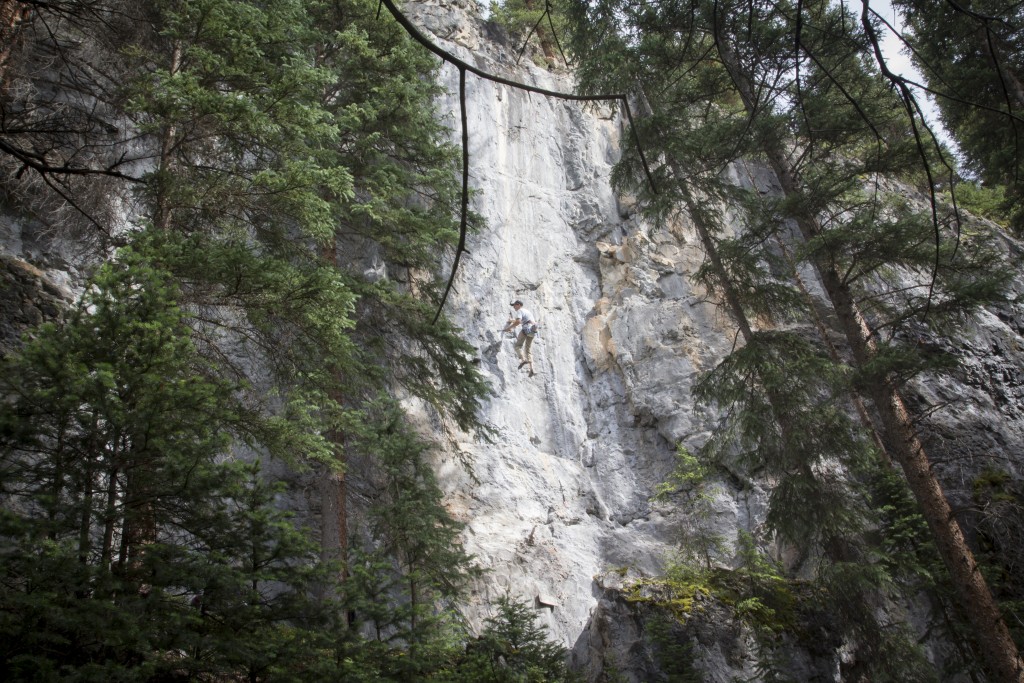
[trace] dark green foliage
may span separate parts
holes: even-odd
[[[5,66],[4,112],[18,112],[20,124],[4,130],[4,140],[29,154],[62,155],[84,170],[72,184],[53,180],[42,171],[5,177],[7,195],[37,194],[23,209],[60,202],[64,211],[79,207],[93,232],[124,243],[134,236],[123,226],[155,226],[168,244],[166,265],[179,282],[200,353],[214,361],[210,368],[233,380],[253,371],[241,358],[256,359],[271,375],[247,378],[259,389],[250,396],[329,423],[340,419],[338,383],[346,385],[346,410],[392,381],[402,383],[467,428],[474,426],[477,403],[487,388],[466,355],[469,348],[449,323],[431,324],[438,301],[434,274],[458,231],[459,186],[454,173],[457,155],[431,101],[439,91],[431,76],[436,65],[394,22],[376,17],[377,4],[363,0],[288,0],[270,4],[245,0],[192,0],[149,3],[144,7],[41,5],[24,28],[26,50]],[[103,103],[93,111],[82,111],[40,99],[51,87],[43,76],[74,85]],[[110,139],[99,134],[116,121],[128,134]],[[320,451],[312,459],[335,460],[340,454]],[[316,430],[309,424],[295,433],[310,438]],[[65,132],[85,125],[78,137]]]
[[[175,271],[190,284],[185,296],[214,311],[202,319],[223,329],[213,332],[241,345],[248,356],[268,358],[283,398],[307,403],[306,390],[327,410],[324,396],[342,376],[349,402],[375,396],[385,378],[403,383],[469,427],[484,385],[467,357],[468,348],[449,323],[431,325],[434,283],[413,269],[435,270],[445,247],[457,235],[454,155],[428,101],[438,92],[428,77],[434,67],[424,52],[407,42],[396,25],[376,20],[374,4],[357,1],[340,4],[298,0],[268,5],[227,0],[204,0],[194,3],[171,3],[158,15],[163,26],[159,39],[139,48],[139,58],[159,68],[141,73],[130,85],[135,118],[161,151],[157,172],[144,178],[143,193],[155,225],[192,236],[185,254],[208,254],[206,262],[174,262]],[[394,276],[370,281],[363,274],[375,261],[386,265]],[[239,307],[244,316],[222,321],[218,307]]]
[[[930,193],[937,153],[916,143],[911,128],[915,121],[874,63],[870,34],[846,5],[822,2],[768,3],[740,0],[674,4],[570,3],[574,49],[582,59],[581,79],[587,91],[630,90],[646,109],[638,130],[648,158],[658,157],[655,194],[640,171],[636,150],[628,145],[614,180],[640,195],[651,218],[677,220],[693,226],[707,257],[697,276],[736,322],[738,348],[698,384],[696,397],[723,410],[723,423],[700,456],[705,465],[724,460],[734,470],[764,475],[772,482],[768,525],[822,573],[842,577],[822,584],[839,605],[845,595],[871,595],[883,602],[914,594],[922,584],[902,585],[890,578],[914,572],[880,563],[873,495],[866,484],[876,452],[871,446],[872,416],[856,392],[890,385],[895,393],[918,374],[947,371],[953,364],[940,335],[955,334],[956,323],[981,304],[1000,300],[1007,275],[996,252],[939,206],[911,205],[902,199],[912,185]],[[836,632],[853,638],[879,672],[888,656],[908,661],[908,635],[879,622],[879,611],[850,611],[851,621],[836,623]],[[770,333],[765,328],[807,320],[814,326]],[[807,293],[819,283],[829,298],[816,302]],[[829,326],[835,323],[850,347],[838,343]],[[894,447],[902,437],[883,434]],[[905,532],[894,523],[885,532]]]
[[[873,550],[869,547],[842,559],[823,563],[815,580],[819,608],[827,621],[819,627],[837,641],[841,638],[850,644],[850,657],[843,667],[849,677],[866,676],[872,680],[901,681],[937,681],[940,677],[935,665],[928,661],[915,633],[895,607],[908,585],[916,589],[932,589],[931,583],[916,582],[905,584],[895,583],[889,571],[893,562],[886,562],[884,557],[863,556]],[[886,609],[893,609],[893,614],[887,614]]]
[[[1024,19],[1020,5],[1006,0],[975,0],[969,3],[935,3],[916,0],[898,0],[892,5],[904,11],[907,19],[906,36],[913,48],[913,58],[926,83],[937,95],[935,99],[944,125],[957,142],[968,169],[991,188],[1006,188],[1006,199],[999,212],[1009,216],[1013,229],[1019,232],[1022,226],[1022,216],[1019,207],[1024,166],[1024,122],[1021,117],[1024,106],[1024,65],[1019,26]]]
[[[4,661],[25,678],[100,680],[167,678],[332,681],[384,671],[398,680],[431,675],[459,647],[460,632],[446,624],[444,601],[457,594],[471,569],[427,462],[427,445],[416,438],[387,394],[413,395],[461,428],[477,428],[477,404],[487,389],[457,328],[436,313],[438,287],[434,275],[458,229],[457,155],[433,106],[435,62],[369,1],[162,0],[154,3],[60,3],[35,5],[18,52],[2,65],[5,85],[0,102],[7,126],[2,133],[5,201],[37,221],[57,219],[78,237],[84,224],[99,244],[96,261],[125,245],[65,328],[43,328],[11,367],[2,424],[5,570],[0,627],[8,637]],[[277,508],[304,504],[299,492],[266,485],[265,474],[235,459],[262,458],[288,481],[312,471],[337,478],[344,469],[372,504],[370,528],[343,530],[337,540],[300,528]],[[348,530],[371,548],[346,570],[321,563],[322,544],[343,548]],[[379,647],[365,641],[345,623],[350,615],[383,625]],[[17,165],[48,155],[51,168]]]
[[[665,678],[666,683],[701,683],[704,679],[694,660],[692,642],[679,637],[675,628],[678,622],[662,610],[653,614],[645,624],[645,633],[654,646],[659,667]]]
[[[944,673],[927,661],[912,630],[899,619],[879,622],[878,612],[898,603],[902,595],[929,596],[935,613],[932,628],[955,643],[965,642],[967,634],[959,632],[961,622],[951,621],[947,613],[952,596],[940,558],[933,545],[924,519],[906,484],[892,467],[877,461],[867,461],[854,473],[868,496],[870,528],[869,535],[876,542],[847,547],[837,561],[822,564],[817,582],[821,587],[821,603],[835,632],[848,634],[858,646],[854,655],[844,668],[844,676],[865,676],[873,680],[935,681],[943,679]]]
[[[1024,561],[1024,485],[1000,468],[993,467],[985,470],[974,480],[972,488],[972,513],[978,517],[977,529],[983,570],[1001,599],[1001,604],[1017,643],[1024,641],[1024,629],[1021,625],[1021,616],[1024,612],[1024,588],[1021,584],[1021,568]]]
[[[808,315],[805,298],[791,280],[794,264],[793,255],[779,246],[787,225],[775,209],[774,204],[750,193],[723,186],[715,188],[716,180],[711,185],[717,197],[700,202],[684,191],[683,198],[689,213],[707,229],[707,237],[716,253],[716,260],[706,259],[691,277],[719,297],[729,290],[746,315],[780,322],[800,320]],[[746,210],[748,219],[744,230],[732,234],[723,224],[721,209],[723,199]]]
[[[489,9],[489,19],[507,29],[515,42],[517,53],[523,52],[529,39],[538,42],[543,53],[544,65],[550,67],[555,65],[558,57],[563,57],[561,41],[565,39],[565,26],[563,4],[562,0],[506,0],[499,2],[492,0]]]
[[[363,474],[376,482],[368,510],[367,546],[373,549],[360,551],[353,559],[351,581],[354,587],[353,594],[362,596],[362,602],[354,607],[356,618],[371,625],[379,640],[407,644],[412,648],[430,639],[443,613],[438,613],[438,604],[446,604],[461,593],[467,580],[478,573],[463,550],[459,536],[462,526],[453,520],[444,507],[436,478],[425,457],[426,445],[404,423],[402,413],[393,401],[383,399],[366,406],[366,418],[373,427],[359,447],[374,455],[373,472]],[[402,595],[401,603],[385,608],[380,602],[389,595]]]
[[[547,639],[544,627],[537,625],[537,615],[529,605],[502,595],[496,604],[497,614],[487,619],[487,626],[478,638],[467,643],[465,655],[457,660],[444,680],[453,682],[478,683],[532,683],[565,682],[575,680],[566,669],[566,648]]]
[[[925,520],[903,481],[893,469],[867,461],[852,471],[867,500],[869,529],[866,542],[848,543],[833,549],[834,561],[821,563],[815,583],[819,588],[819,608],[827,615],[830,632],[844,635],[856,645],[853,655],[844,668],[844,676],[884,681],[934,681],[943,679],[943,674],[927,659],[915,633],[911,630],[897,606],[904,595],[933,597],[934,613],[931,628],[955,643],[968,635],[951,631],[948,619],[944,614],[951,597],[941,560],[931,543]]]
[[[419,628],[420,639],[415,647],[401,648],[389,643],[387,638],[365,639],[352,630],[348,631],[338,651],[342,681],[441,681],[449,683],[524,683],[571,682],[579,680],[567,669],[565,648],[549,640],[543,627],[537,625],[537,615],[527,604],[502,596],[496,604],[497,614],[487,620],[485,630],[477,638],[468,637],[464,628],[456,623],[451,616],[442,614],[434,617],[429,628]],[[373,566],[368,560],[361,564],[368,571]],[[362,574],[373,581],[369,571]]]
[[[961,182],[956,187],[956,199],[960,207],[976,215],[992,221],[1003,227],[1008,227],[1010,219],[1007,202],[1005,188],[1001,186],[989,186],[974,182]]]
[[[695,399],[723,406],[730,417],[705,449],[705,457],[712,459],[729,458],[734,444],[739,447],[740,462],[752,472],[760,471],[778,481],[771,493],[768,522],[788,541],[805,548],[856,532],[863,522],[864,506],[836,466],[856,467],[872,453],[848,414],[842,394],[845,370],[820,353],[810,342],[792,333],[757,332],[746,345],[729,356],[695,386]]]
[[[258,680],[305,665],[335,609],[308,599],[309,589],[328,574],[318,563],[316,545],[273,505],[276,492],[261,481],[257,467],[226,458],[231,438],[250,417],[240,413],[230,385],[201,375],[170,277],[137,252],[124,251],[117,263],[103,268],[66,325],[42,327],[21,354],[6,362],[2,428],[3,554],[2,601],[3,667],[14,680],[145,680],[177,672],[216,676],[241,670]]]
[[[899,599],[901,586],[895,585],[883,565],[861,561],[840,561],[825,565],[815,583],[820,588],[819,606],[828,621],[828,629],[835,637],[842,636],[854,645],[842,669],[844,680],[862,678],[874,681],[911,681],[923,683],[943,680],[942,673],[928,660],[915,632],[901,615],[888,615],[883,613],[889,607],[888,598]],[[921,584],[913,585],[918,588],[925,587]]]

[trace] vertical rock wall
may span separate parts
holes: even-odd
[[[698,374],[728,353],[737,335],[728,318],[688,278],[702,260],[693,229],[684,223],[654,226],[642,221],[609,185],[624,124],[614,104],[580,104],[519,91],[466,75],[473,209],[487,220],[487,228],[470,237],[447,311],[478,350],[480,367],[495,388],[480,417],[496,431],[493,443],[444,431],[449,447],[438,453],[437,465],[453,515],[466,523],[465,544],[487,571],[464,610],[471,623],[480,626],[491,601],[502,593],[533,602],[555,638],[574,650],[574,661],[592,680],[601,673],[602,662],[616,661],[627,680],[656,679],[642,612],[614,590],[625,577],[657,574],[667,559],[686,509],[660,508],[649,501],[654,488],[672,469],[676,443],[699,448],[714,418],[695,409],[690,393]],[[1011,301],[999,310],[982,311],[954,351],[964,360],[959,378],[917,382],[906,398],[925,418],[920,423],[951,499],[959,509],[972,503],[972,482],[996,461],[1020,482],[1024,427],[1020,390],[1024,352],[1022,305]],[[572,92],[571,75],[535,64],[528,53],[515,65],[519,47],[481,20],[474,0],[430,0],[407,5],[406,12],[441,46],[485,71],[552,90]],[[738,626],[713,620],[688,625],[696,665],[707,681],[753,676],[755,661]],[[742,529],[758,535],[767,496],[758,483],[747,481],[741,489],[724,483],[713,506],[717,533],[728,542]],[[542,333],[534,345],[536,377],[518,369],[510,338],[499,333],[517,297],[540,319]],[[857,657],[842,644],[828,639],[791,657],[803,672],[790,671],[799,680],[840,680],[842,667]],[[458,69],[444,64],[440,76],[450,94],[441,102],[459,140]],[[747,167],[731,169],[737,184],[776,188],[774,178]],[[1024,544],[1024,531],[1003,526],[986,531],[1003,548]],[[1021,247],[1007,238],[1003,247],[1019,263]],[[812,272],[803,273],[814,296],[823,296]],[[936,642],[928,647],[939,666],[945,645]]]
[[[702,261],[695,234],[685,223],[654,226],[642,221],[609,184],[624,127],[616,104],[583,104],[528,93],[467,75],[472,207],[488,224],[480,233],[471,235],[446,312],[465,332],[494,391],[480,416],[494,431],[490,442],[423,417],[445,446],[436,452],[436,464],[451,512],[466,524],[465,545],[487,571],[463,608],[472,625],[481,626],[495,598],[505,593],[533,604],[554,638],[574,650],[575,663],[595,678],[604,661],[617,660],[627,680],[653,680],[659,673],[645,642],[645,615],[614,591],[626,578],[660,573],[688,511],[651,504],[650,494],[672,469],[676,444],[700,447],[715,417],[695,410],[690,396],[695,379],[731,349],[736,334],[729,320],[688,278]],[[922,383],[907,401],[929,416],[921,425],[956,508],[971,505],[975,478],[996,461],[1020,481],[1024,474],[1024,330],[1022,304],[1014,301],[982,313],[954,350],[965,360],[959,378]],[[7,215],[0,218],[0,348],[8,348],[21,330],[53,316],[74,297],[84,269],[74,244],[52,242]],[[486,71],[553,90],[572,92],[571,75],[534,64],[528,53],[517,67],[518,48],[480,19],[475,0],[429,0],[405,6],[410,17],[442,46]],[[753,675],[741,628],[714,612],[685,626],[705,681]],[[718,533],[728,541],[740,530],[757,531],[764,514],[765,493],[755,481],[741,489],[721,486],[713,506]],[[514,298],[521,298],[542,324],[534,347],[535,377],[518,368],[510,337],[501,333]],[[841,645],[828,642],[822,652],[809,652],[807,668],[822,680],[837,680]],[[459,140],[458,69],[446,64],[439,71],[449,93],[440,104]],[[1024,548],[1024,529],[992,526],[986,540],[1005,548]],[[1007,239],[1006,248],[1019,263],[1021,248]],[[1024,570],[1024,552],[1017,550],[1015,570]],[[771,177],[757,178],[758,187],[772,187]],[[745,168],[735,182],[753,182]],[[957,409],[929,411],[947,403]]]
[[[505,592],[535,604],[554,637],[571,648],[585,630],[602,590],[596,577],[611,570],[650,575],[658,572],[671,548],[674,519],[648,502],[654,488],[672,469],[677,442],[699,442],[708,427],[692,409],[689,392],[695,377],[733,343],[728,321],[687,279],[701,259],[686,225],[656,228],[637,219],[609,186],[623,127],[617,104],[583,104],[528,93],[467,75],[471,186],[477,191],[472,207],[487,220],[487,229],[470,236],[447,311],[478,350],[481,369],[495,389],[480,417],[497,432],[493,444],[459,434],[456,446],[439,455],[438,466],[453,514],[467,524],[465,543],[487,572],[467,609],[476,625],[488,614],[488,603]],[[556,91],[571,92],[574,84],[567,75],[536,66],[526,54],[518,68],[513,65],[518,48],[485,36],[486,28],[474,14],[472,0],[407,6],[411,17],[449,51],[491,73]],[[511,336],[500,333],[515,298],[522,299],[542,325],[533,347],[536,377],[518,368]],[[728,536],[755,523],[762,501],[756,497],[719,500],[721,523]],[[440,74],[449,94],[441,106],[449,113],[456,141],[459,135],[458,69],[446,64]]]

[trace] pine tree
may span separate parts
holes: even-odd
[[[2,437],[2,490],[4,499],[3,666],[13,680],[36,680],[75,674],[84,680],[147,679],[186,670],[192,675],[246,673],[252,680],[265,679],[267,671],[305,666],[331,616],[331,605],[315,606],[307,597],[314,582],[323,579],[309,534],[299,530],[276,508],[255,467],[226,458],[231,442],[255,416],[238,412],[231,385],[205,377],[194,353],[171,277],[140,252],[123,251],[117,263],[103,267],[66,326],[49,325],[6,364]]]
[[[909,427],[909,417],[898,398],[899,385],[927,365],[897,338],[910,319],[933,316],[942,307],[956,314],[998,293],[999,278],[989,279],[952,242],[932,241],[931,265],[923,261],[926,226],[897,205],[877,201],[881,193],[864,193],[862,175],[908,170],[909,148],[900,143],[907,125],[898,116],[898,104],[864,67],[867,44],[849,15],[820,3],[802,3],[788,10],[751,1],[658,8],[603,5],[580,13],[612,35],[598,48],[585,48],[595,59],[589,71],[596,78],[612,70],[602,51],[637,67],[645,91],[667,101],[652,103],[652,119],[662,124],[657,140],[670,148],[711,146],[687,182],[702,182],[702,193],[711,195],[721,165],[745,155],[763,155],[781,182],[784,194],[762,239],[745,242],[758,248],[731,270],[721,258],[713,259],[707,235],[701,234],[712,265],[706,271],[721,289],[748,287],[742,268],[773,261],[767,246],[776,243],[786,256],[785,218],[795,219],[804,239],[797,255],[813,263],[842,325],[860,376],[858,384],[883,415],[879,427],[886,448],[903,466],[938,538],[946,540],[943,552],[959,586],[969,590],[979,575],[958,573],[959,557],[970,552],[941,509],[944,503],[927,471],[926,456]],[[895,268],[914,273],[929,272],[933,277],[905,296],[896,291],[875,291],[882,270]],[[979,630],[1000,621],[989,599],[984,617],[978,611],[984,600],[962,594],[961,603]],[[1007,652],[1005,639],[988,649],[987,661],[1004,676],[1012,676],[1002,653]],[[892,304],[873,307],[870,328],[860,302]],[[660,78],[651,66],[660,58],[667,64]],[[754,359],[749,367],[761,372],[772,365]],[[872,329],[892,335],[880,346]],[[725,139],[720,132],[731,124],[738,133]],[[624,20],[627,27],[628,39],[615,37]],[[771,410],[779,427],[786,412]],[[677,184],[684,174],[668,163]],[[663,208],[678,198],[653,200]],[[585,30],[582,42],[602,32]],[[718,240],[714,253],[729,253]],[[779,402],[769,394],[768,406]]]
[[[399,412],[377,423],[374,402],[391,391],[419,397],[445,420],[472,429],[485,384],[471,360],[472,349],[447,319],[434,320],[438,299],[435,273],[458,229],[459,194],[447,132],[434,111],[433,62],[392,22],[378,19],[373,2],[170,0],[142,5],[114,1],[38,3],[19,29],[19,44],[5,64],[5,85],[0,100],[8,126],[0,134],[0,160],[9,171],[2,181],[11,201],[40,224],[50,219],[75,236],[89,230],[100,260],[113,244],[131,244],[173,289],[196,377],[222,390],[216,403],[231,427],[223,427],[220,457],[254,451],[293,469],[337,478],[335,538],[322,537],[326,554],[345,561],[349,537],[366,531],[346,528],[346,462],[357,456],[366,464],[358,484],[377,484],[374,447],[389,440],[388,430],[405,430]],[[296,624],[307,618],[304,590],[356,604],[362,599],[350,582],[339,588],[343,565],[325,577],[310,550],[284,538],[281,518],[257,523],[271,497],[251,475],[238,471],[232,479],[218,469],[217,499],[251,524],[236,528],[238,540],[269,533],[294,554],[280,557],[293,570],[292,617],[274,621],[263,602],[225,602],[187,649],[190,659],[180,665],[199,672],[221,667],[255,678],[300,674],[280,662],[338,643],[337,621],[325,625],[327,645]],[[390,622],[412,621],[400,600],[404,587],[416,585],[417,638],[428,640],[432,600],[453,590],[468,565],[452,541],[458,528],[440,505],[437,489],[426,474],[425,447],[408,438],[396,447],[408,472],[398,483],[411,486],[403,515],[422,518],[442,531],[426,548],[391,544],[381,563],[406,583],[386,596]],[[90,553],[96,542],[128,572],[144,572],[163,544],[163,460],[147,460],[145,468],[103,459],[81,495],[80,529],[103,522],[109,473],[128,468],[133,506],[122,521],[77,544]],[[211,596],[254,596],[273,571],[244,587],[237,571],[226,578],[207,566]],[[195,556],[166,551],[168,574],[194,565]],[[450,566],[443,582],[422,572],[442,561]],[[184,415],[199,422],[209,417],[200,410]],[[306,564],[312,574],[299,581],[298,569]],[[248,630],[238,624],[265,615]],[[137,642],[139,659],[152,650]],[[188,481],[200,496],[202,480]],[[207,613],[221,603],[209,597]]]
[[[367,407],[376,426],[366,450],[375,454],[377,490],[368,511],[369,540],[375,549],[367,558],[368,562],[389,561],[388,571],[377,573],[374,594],[392,594],[400,605],[389,613],[373,615],[375,631],[391,641],[403,642],[409,646],[409,656],[402,661],[408,675],[432,666],[429,657],[438,628],[446,617],[444,610],[461,594],[469,579],[480,574],[471,564],[472,560],[464,551],[459,536],[462,526],[452,519],[443,505],[442,495],[433,471],[423,457],[427,446],[402,423],[401,414],[392,402],[383,399]]]
[[[487,619],[485,628],[478,638],[467,645],[465,655],[456,661],[452,675],[444,680],[486,683],[533,683],[567,681],[573,680],[567,669],[565,648],[547,638],[544,627],[537,625],[537,613],[529,606],[506,595],[498,598],[496,605],[497,614]]]
[[[154,225],[165,233],[167,266],[181,279],[183,300],[193,307],[198,349],[234,377],[252,369],[239,358],[254,358],[273,371],[251,400],[271,395],[301,416],[315,402],[325,423],[344,418],[324,400],[341,382],[351,406],[394,378],[467,427],[474,423],[477,401],[486,388],[468,357],[470,348],[447,321],[431,325],[437,296],[433,273],[457,231],[458,186],[452,174],[456,158],[431,103],[438,89],[429,77],[435,65],[393,23],[378,20],[373,3],[296,0],[269,5],[241,0],[151,3],[145,9],[57,3],[37,7],[22,30],[24,51],[12,59],[2,106],[23,124],[5,129],[0,157],[13,166],[6,185],[12,194],[36,192],[41,203],[56,197],[114,242],[132,239],[122,226]],[[83,99],[72,107],[40,99],[50,73],[54,79],[72,83]],[[336,458],[335,447],[306,439],[312,461]],[[47,165],[23,165],[40,154],[49,155]],[[61,56],[49,72],[42,66],[52,52]],[[106,196],[109,206],[88,208]]]
[[[539,42],[546,64],[550,68],[556,64],[560,55],[564,59],[565,55],[560,53],[562,49],[558,37],[564,33],[564,14],[559,0],[507,0],[503,2],[491,2],[489,10],[489,19],[506,27],[511,32],[519,47],[520,58],[531,38],[535,37]]]

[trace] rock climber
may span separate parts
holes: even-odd
[[[512,331],[516,326],[520,328],[514,347],[517,356],[521,361],[519,365],[520,370],[524,365],[529,365],[529,377],[534,376],[534,372],[531,347],[538,330],[538,325],[531,312],[524,308],[522,301],[517,299],[510,304],[514,310],[513,316],[509,320],[505,330]]]

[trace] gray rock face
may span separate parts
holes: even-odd
[[[572,649],[574,661],[593,681],[601,674],[601,662],[615,662],[625,680],[659,680],[660,672],[643,642],[644,620],[601,577],[655,575],[663,568],[688,511],[651,504],[652,489],[672,470],[677,443],[695,449],[705,442],[715,417],[695,409],[690,393],[697,376],[729,352],[737,334],[730,320],[688,278],[702,261],[694,229],[684,222],[654,227],[633,214],[631,199],[616,196],[609,179],[625,124],[613,104],[581,104],[524,92],[466,75],[472,208],[487,220],[487,229],[470,236],[447,311],[478,350],[481,368],[495,390],[480,415],[499,435],[493,444],[462,434],[444,434],[449,447],[437,453],[437,466],[453,515],[466,523],[465,545],[487,571],[464,610],[471,624],[481,626],[491,600],[504,593],[534,603],[554,638]],[[961,379],[918,383],[906,399],[924,411],[954,398],[960,408],[932,413],[925,425],[953,504],[970,500],[972,478],[984,468],[980,453],[997,448],[1017,458],[1022,446],[1024,340],[1020,305],[1007,305],[1003,311],[981,312],[978,331],[964,332]],[[537,67],[527,56],[515,67],[517,49],[480,20],[472,0],[441,0],[407,5],[407,13],[445,49],[488,72],[555,91],[572,92],[571,75]],[[752,664],[742,631],[710,623],[687,631],[695,644],[691,655],[707,681],[751,676]],[[755,481],[742,491],[723,482],[713,503],[715,532],[729,543],[741,530],[757,534],[765,516],[766,492]],[[514,299],[521,298],[542,324],[534,348],[536,377],[519,368],[510,337],[500,333]],[[839,680],[844,647],[838,644],[827,652],[802,651],[809,680]],[[459,140],[458,69],[444,64],[440,76],[449,93],[440,104],[452,121],[454,140]],[[752,168],[731,169],[736,184],[776,188],[774,177]],[[822,296],[812,272],[801,273],[812,295]],[[1016,531],[1001,529],[1006,545]]]
[[[677,442],[699,443],[709,428],[705,417],[693,412],[689,392],[694,379],[733,343],[730,322],[687,279],[701,259],[687,225],[656,228],[633,217],[609,184],[623,127],[616,104],[570,102],[520,91],[467,75],[471,186],[477,191],[472,208],[487,219],[487,229],[470,236],[447,311],[478,349],[482,370],[495,389],[481,418],[498,431],[494,444],[459,435],[457,448],[439,454],[437,463],[453,514],[466,523],[465,546],[488,571],[465,610],[477,626],[488,613],[488,602],[505,592],[536,605],[555,639],[572,648],[589,623],[603,591],[593,578],[613,566],[642,576],[658,573],[671,549],[677,518],[649,502],[654,488],[672,469]],[[551,90],[572,92],[571,77],[536,67],[527,57],[511,72],[516,49],[481,39],[486,30],[461,2],[407,6],[417,24],[435,33],[439,45],[484,70]],[[500,332],[517,297],[538,317],[542,331],[533,346],[535,377],[518,367],[511,336]],[[726,498],[719,502],[721,526],[727,538],[759,521],[760,501]],[[441,106],[452,115],[455,140],[459,135],[458,70],[447,64],[440,73],[449,94]]]
[[[528,93],[467,74],[467,101],[472,209],[486,219],[486,229],[470,237],[446,311],[473,345],[494,392],[480,414],[496,435],[490,443],[421,415],[437,437],[436,466],[452,514],[467,525],[463,542],[486,572],[462,608],[470,624],[480,629],[495,598],[504,594],[533,603],[552,636],[572,650],[573,663],[593,681],[613,662],[625,681],[659,680],[664,673],[648,638],[652,616],[621,595],[624,580],[660,574],[688,520],[686,507],[656,505],[649,499],[674,466],[677,443],[694,450],[705,442],[717,416],[694,408],[691,393],[696,378],[731,350],[737,333],[728,317],[689,279],[703,259],[694,230],[685,221],[654,226],[636,216],[631,199],[617,196],[609,182],[625,125],[615,103],[582,104]],[[999,462],[1019,479],[1024,475],[1024,314],[1021,304],[1009,303],[997,310],[982,311],[955,350],[964,362],[958,378],[918,383],[907,401],[921,412],[950,402],[956,408],[931,412],[923,427],[955,509],[972,502],[972,483],[999,453]],[[46,244],[9,217],[0,219],[0,350],[9,347],[21,329],[57,315],[82,280],[69,244]],[[528,55],[516,66],[518,49],[480,19],[474,0],[430,0],[405,5],[409,16],[441,46],[486,71],[551,90],[572,92],[572,75],[535,66]],[[687,654],[706,681],[748,679],[756,673],[748,633],[709,603],[705,616],[671,632],[674,639],[693,645]],[[766,514],[766,485],[748,481],[742,489],[722,481],[713,489],[711,533],[731,542],[741,530],[757,534]],[[511,336],[501,333],[515,298],[522,299],[542,325],[533,347],[535,377],[518,367]],[[802,651],[794,680],[838,680],[842,645],[829,642],[827,649]],[[440,103],[459,141],[458,70],[443,64],[439,74],[449,93]],[[1019,550],[1017,571],[1024,571],[1024,528],[985,526],[988,542]],[[736,183],[772,188],[774,180],[747,168],[733,171]],[[370,254],[364,266],[368,277],[385,277],[386,266]],[[1019,263],[1020,248],[1008,242],[1005,247]],[[810,273],[805,275],[811,292],[821,292]]]
[[[81,280],[78,271],[72,263],[74,255],[69,253],[70,245],[65,245],[35,234],[12,215],[1,215],[0,220],[0,354],[18,346],[22,332],[43,322],[61,318],[67,306],[80,294]]]

